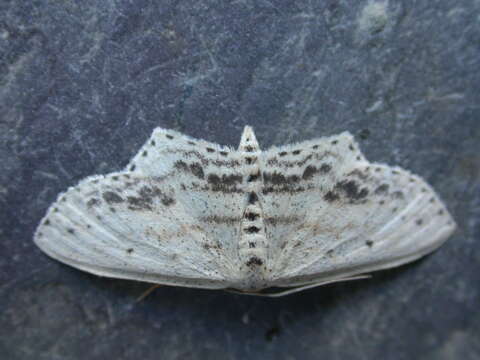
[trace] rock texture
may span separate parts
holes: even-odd
[[[309,1],[91,1],[32,2],[0,0],[0,279],[0,353],[3,359],[234,359],[476,359],[480,357],[480,276],[477,268],[480,261],[480,95],[479,2],[436,0],[425,2],[411,0]],[[33,230],[56,195],[88,175],[121,169],[157,126],[175,129],[197,137],[236,146],[245,123],[254,126],[261,144],[269,145],[297,141],[348,130],[359,138],[368,159],[400,165],[424,177],[439,192],[460,226],[457,232],[438,252],[414,264],[374,275],[373,279],[333,285],[274,300],[217,292],[161,287],[139,304],[135,300],[149,285],[95,277],[60,264],[44,256],[32,243]]]

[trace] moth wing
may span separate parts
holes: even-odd
[[[236,202],[226,203],[214,194],[198,189],[182,190],[183,185],[189,187],[191,183],[180,184],[174,176],[153,177],[126,172],[120,172],[107,175],[90,177],[61,195],[48,211],[35,233],[34,242],[48,255],[69,265],[100,276],[137,280],[170,285],[209,288],[226,288],[238,277],[234,254],[236,249],[231,239],[237,237],[238,227],[231,222],[216,224],[212,210],[216,206],[230,219],[241,218],[241,211]]]
[[[228,147],[202,140],[193,138],[175,131],[158,127],[153,131],[151,136],[126,167],[126,171],[138,173],[151,176],[162,176],[171,173],[172,169],[186,170],[198,178],[203,179],[203,175],[209,170],[217,172],[220,166],[227,169],[239,166],[239,153],[235,150]],[[187,160],[189,167],[181,169]]]
[[[272,244],[270,256],[274,259],[271,281],[275,286],[296,286],[319,282],[340,280],[364,273],[398,266],[416,259],[429,253],[441,245],[453,232],[456,225],[441,201],[428,184],[419,177],[401,168],[369,163],[363,156],[350,133],[343,133],[337,136],[269,150],[263,154],[264,182],[263,201],[267,232]],[[283,174],[283,178],[275,182],[272,174]]]

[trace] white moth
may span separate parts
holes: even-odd
[[[420,178],[403,169],[367,162],[352,136],[347,131],[338,135],[261,151],[252,128],[248,126],[244,129],[238,150],[189,137],[174,131],[157,128],[147,142],[123,171],[89,177],[59,195],[36,230],[34,241],[48,255],[73,267],[101,276],[143,281],[158,284],[215,289],[233,289],[242,293],[264,295],[261,290],[267,288],[287,288],[268,296],[278,296],[328,283],[360,278],[369,272],[395,267],[415,260],[435,250],[451,235],[456,226],[448,211],[429,185]]]

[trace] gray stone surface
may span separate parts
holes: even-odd
[[[477,0],[327,1],[112,1],[0,1],[0,359],[320,359],[480,359],[480,272],[480,151],[480,4]],[[371,280],[333,285],[274,300],[207,291],[161,287],[140,304],[134,299],[149,286],[145,284],[95,277],[58,263],[44,256],[31,241],[35,227],[57,194],[86,176],[121,169],[158,125],[217,142],[236,146],[243,125],[252,124],[263,146],[307,139],[348,130],[358,135],[362,148],[370,160],[398,164],[425,177],[439,192],[459,224],[458,231],[439,251],[417,263],[375,275]]]

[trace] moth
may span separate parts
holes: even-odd
[[[443,203],[428,184],[418,176],[400,168],[367,162],[350,132],[344,132],[338,135],[262,150],[251,127],[245,126],[238,150],[190,137],[174,131],[156,128],[150,138],[123,171],[88,177],[58,196],[36,230],[34,240],[43,252],[57,260],[95,275],[148,282],[156,284],[211,289],[228,289],[247,294],[281,296],[324,284],[361,278],[373,271],[391,268],[413,261],[435,250],[453,233],[456,225]]]

